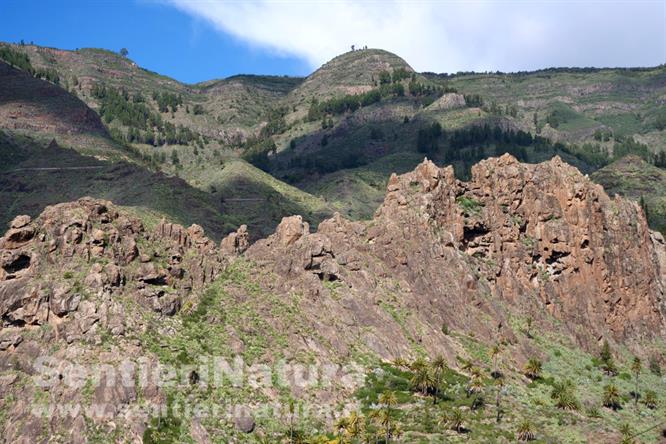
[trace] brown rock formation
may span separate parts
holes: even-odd
[[[228,306],[251,302],[256,316],[280,333],[285,357],[313,356],[317,359],[353,360],[355,352],[386,359],[413,356],[416,347],[432,355],[441,354],[454,366],[458,355],[466,353],[459,338],[489,343],[506,342],[520,355],[525,335],[516,335],[508,320],[531,316],[538,327],[569,336],[588,350],[596,350],[600,337],[624,343],[629,347],[666,336],[664,280],[666,273],[666,244],[661,234],[650,232],[639,206],[623,199],[607,197],[603,189],[557,158],[537,165],[523,165],[507,155],[476,164],[469,183],[456,180],[451,167],[441,168],[426,160],[410,173],[389,178],[386,199],[371,221],[352,222],[337,215],[321,223],[314,234],[300,216],[285,217],[274,234],[248,247],[248,232],[244,226],[217,245],[196,225],[187,228],[164,221],[148,232],[140,221],[107,202],[87,198],[47,208],[38,219],[16,218],[0,243],[0,365],[28,375],[35,357],[48,352],[50,344],[59,344],[59,356],[101,356],[101,363],[127,356],[135,359],[148,353],[133,333],[159,327],[145,318],[161,321],[197,304],[206,289],[220,290]],[[144,422],[123,423],[122,408],[136,402],[136,391],[97,387],[93,398],[111,404],[103,421],[114,420],[140,436]],[[32,440],[50,426],[31,422],[29,402],[20,401],[7,414],[14,420],[3,430],[9,441]],[[264,334],[255,327],[225,323],[229,352],[243,352],[248,334]],[[248,275],[209,286],[232,261],[238,261]],[[81,398],[80,390],[58,388],[48,392],[52,402]],[[119,338],[117,349],[105,356],[100,346],[103,334]],[[217,314],[201,311],[201,322],[228,322]],[[158,399],[163,395],[157,387],[141,391],[144,398]],[[250,415],[236,429],[250,432],[255,426]],[[165,321],[165,334],[172,334],[179,318]],[[18,399],[30,399],[32,387],[20,387]],[[193,433],[205,440],[206,429],[196,426]],[[513,356],[520,368],[526,356]],[[47,324],[52,328],[31,328]]]
[[[434,327],[443,323],[487,337],[513,336],[504,320],[507,309],[538,318],[552,316],[562,321],[566,329],[580,343],[592,348],[602,336],[621,340],[637,340],[665,335],[663,280],[664,245],[659,234],[651,233],[638,205],[617,197],[610,199],[601,188],[558,158],[536,165],[521,164],[508,154],[500,158],[483,161],[474,167],[471,182],[456,181],[451,167],[441,169],[426,160],[411,173],[390,177],[386,199],[370,223],[352,223],[337,216],[321,223],[318,232],[313,235],[299,217],[285,218],[274,235],[251,246],[246,255],[285,277],[285,286],[293,286],[294,279],[301,276],[306,293],[315,296],[324,290],[307,276],[315,275],[320,280],[341,280],[352,294],[362,294],[355,300],[375,299],[388,280],[400,281],[399,299],[411,310],[426,308],[425,321]],[[387,331],[386,342],[400,343]],[[494,326],[481,321],[491,316]],[[377,309],[367,306],[368,314]]]

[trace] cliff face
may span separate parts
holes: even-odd
[[[632,342],[666,336],[663,278],[666,250],[662,236],[649,230],[639,206],[618,197],[608,198],[603,189],[557,158],[538,165],[521,164],[508,155],[476,164],[471,182],[456,181],[451,168],[439,168],[426,160],[411,173],[390,178],[385,201],[370,222],[349,222],[338,215],[322,223],[314,234],[298,215],[284,219],[275,234],[250,246],[244,256],[270,277],[259,282],[264,290],[283,295],[296,291],[307,296],[306,318],[315,330],[322,332],[321,348],[332,354],[345,351],[360,333],[370,351],[388,359],[408,353],[415,341],[433,352],[449,352],[441,326],[472,333],[490,342],[515,336],[506,318],[511,315],[530,317],[549,326],[556,319],[577,342],[590,350],[603,338]],[[219,248],[195,225],[187,229],[164,221],[148,232],[139,220],[121,213],[108,202],[83,199],[77,202],[50,207],[35,221],[19,216],[0,242],[0,310],[5,327],[48,324],[54,315],[64,317],[79,306],[74,282],[100,294],[124,294],[138,299],[146,308],[173,316],[194,291],[206,288],[232,259],[248,249],[248,234],[245,227],[223,240]],[[401,321],[387,313],[387,304],[408,314]],[[120,305],[109,297],[108,304]]]
[[[391,297],[414,316],[412,328],[419,344],[438,353],[446,342],[438,330],[444,325],[477,335],[488,341],[513,338],[514,334],[506,319],[509,315],[530,317],[551,326],[549,319],[560,320],[565,333],[590,350],[603,338],[632,342],[665,335],[663,279],[664,241],[660,235],[649,231],[640,207],[628,200],[607,197],[603,189],[557,158],[538,165],[521,164],[507,155],[476,164],[471,182],[456,181],[452,168],[440,169],[427,160],[410,173],[390,178],[386,199],[370,223],[352,223],[337,216],[322,223],[314,235],[299,218],[285,219],[274,235],[253,245],[246,255],[284,278],[284,291],[297,285],[315,300],[327,292],[320,281],[335,280],[343,284],[338,293],[346,294],[366,317],[381,319],[381,304]],[[387,357],[399,355],[402,341],[391,322],[376,323],[381,332],[373,342],[376,352]],[[362,328],[363,322],[350,321],[352,326]],[[315,320],[320,312],[313,310]]]
[[[558,158],[536,165],[521,164],[509,155],[483,161],[473,168],[471,182],[456,182],[450,169],[439,169],[430,163],[423,163],[412,173],[391,179],[385,204],[379,211],[379,219],[400,220],[415,212],[420,214],[423,225],[454,240],[448,244],[471,257],[481,276],[489,281],[493,296],[522,310],[546,312],[563,321],[574,335],[584,344],[608,334],[619,340],[664,334],[663,258],[664,244],[661,234],[650,232],[641,209],[636,204],[618,197],[611,198],[599,187]],[[411,190],[420,187],[423,192]]]
[[[179,320],[202,304],[197,323],[224,324],[224,335],[230,339],[221,349],[241,353],[249,347],[261,359],[311,357],[351,363],[363,355],[384,359],[414,356],[417,349],[433,355],[442,354],[453,367],[466,352],[460,341],[463,336],[488,344],[499,342],[511,345],[513,366],[521,369],[531,347],[515,329],[515,319],[534,318],[535,328],[567,335],[589,351],[595,349],[601,337],[633,347],[666,336],[663,274],[666,269],[666,247],[661,236],[649,231],[640,207],[628,201],[607,196],[602,189],[558,158],[538,165],[521,164],[508,155],[478,163],[469,182],[456,181],[452,168],[439,168],[426,160],[411,173],[391,177],[384,202],[370,222],[351,222],[337,215],[321,223],[314,234],[300,216],[285,218],[272,235],[249,246],[245,227],[215,245],[196,224],[188,228],[162,221],[152,229],[109,202],[86,199],[47,208],[39,218],[17,217],[0,242],[0,363],[16,377],[0,380],[2,393],[13,393],[18,401],[7,407],[9,418],[27,418],[37,389],[18,381],[29,380],[32,360],[41,355],[111,364],[144,356],[157,360],[142,338],[153,329],[160,337],[183,339],[178,352],[187,355],[188,333]],[[92,398],[115,406],[104,418],[122,423],[122,410],[137,402],[136,392],[100,387]],[[4,431],[9,440],[31,439],[43,432],[43,423],[11,421]],[[255,300],[255,318],[221,316],[208,293],[224,288],[219,304],[229,304],[226,314]],[[55,388],[47,394],[53,403],[69,402],[85,397],[79,389]],[[236,263],[244,263],[251,275],[227,286],[218,279]],[[135,417],[127,422],[127,439],[140,437],[147,423]],[[259,345],[252,339],[267,333],[251,324],[256,317],[261,327],[279,330],[282,339],[262,338]],[[144,390],[144,400],[164,399],[161,389]],[[338,402],[350,385],[322,398]],[[196,333],[193,345],[216,339]],[[48,431],[53,433],[69,423],[53,421]],[[84,442],[77,434],[72,441]]]

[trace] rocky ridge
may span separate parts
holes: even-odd
[[[207,238],[200,226],[184,227],[162,221],[152,229],[109,202],[90,199],[48,207],[37,220],[19,215],[0,242],[0,362],[15,375],[31,375],[31,359],[48,352],[50,343],[58,344],[56,356],[98,356],[107,336],[120,338],[110,352],[101,354],[103,361],[151,355],[133,333],[147,330],[142,312],[151,312],[166,319],[190,312],[217,277],[238,260],[250,264],[259,293],[285,299],[299,314],[299,328],[269,312],[262,313],[269,323],[283,327],[289,346],[285,356],[293,358],[303,351],[322,359],[353,361],[361,354],[386,359],[415,356],[415,349],[444,355],[452,367],[463,350],[457,337],[448,334],[449,330],[468,334],[485,343],[503,342],[515,346],[514,366],[522,367],[528,346],[516,333],[511,318],[530,316],[541,329],[558,331],[590,350],[603,338],[635,348],[666,336],[666,309],[663,287],[666,247],[661,236],[649,230],[640,206],[619,197],[609,198],[604,190],[558,158],[536,165],[521,164],[507,154],[475,165],[470,182],[457,181],[451,167],[439,168],[427,159],[412,172],[389,179],[386,199],[370,222],[352,222],[337,215],[321,223],[315,233],[300,216],[285,217],[274,234],[249,246],[247,229],[243,227],[217,244]],[[13,418],[29,417],[31,387],[4,380],[2,390],[21,395],[22,402],[13,403],[8,415]],[[106,417],[120,422],[123,408],[136,402],[136,394],[103,390],[93,396],[120,406]],[[31,422],[11,421],[5,428],[5,435],[17,443],[45,431]],[[50,392],[51,399],[60,402],[84,395],[72,390]],[[130,435],[141,436],[147,422],[129,422]],[[235,338],[249,326],[229,325]],[[234,288],[229,297],[245,299],[242,288]],[[63,423],[52,423],[50,433],[59,430]],[[275,356],[275,349],[265,351],[264,357]],[[155,389],[147,397],[164,396]]]

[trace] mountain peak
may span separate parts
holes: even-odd
[[[335,57],[323,65],[308,77],[297,91],[306,97],[315,96],[330,96],[340,94],[353,94],[363,92],[375,86],[379,82],[380,72],[391,72],[402,69],[410,73],[414,72],[413,68],[402,58],[390,52],[380,49],[360,49],[344,53]]]

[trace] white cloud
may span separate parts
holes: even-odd
[[[454,72],[460,70],[497,70],[510,71],[557,66],[645,66],[666,63],[666,0],[620,2],[582,1],[454,1],[419,0],[409,1],[367,1],[332,0],[328,1],[230,0],[162,0],[196,17],[206,19],[219,30],[259,48],[304,59],[314,68],[348,49],[353,44],[386,49],[404,57],[417,71]]]

